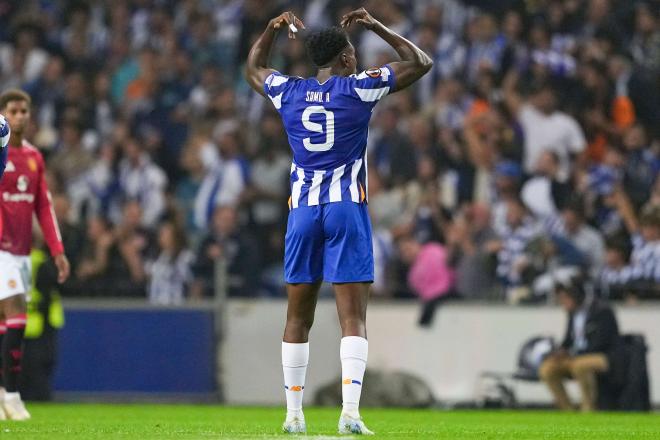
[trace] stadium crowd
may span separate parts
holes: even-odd
[[[373,224],[376,261],[375,295],[386,297],[418,297],[429,303],[448,296],[528,302],[547,299],[556,280],[579,271],[591,276],[596,294],[613,299],[660,298],[660,5],[657,1],[569,0],[484,0],[356,1],[160,0],[20,1],[0,0],[0,89],[22,88],[33,97],[33,123],[29,139],[45,154],[54,201],[74,276],[63,289],[65,296],[143,296],[155,303],[172,304],[213,295],[215,264],[220,258],[227,262],[229,295],[239,296],[283,295],[282,262],[291,159],[281,122],[271,103],[248,89],[241,72],[250,44],[271,18],[286,8],[296,11],[309,29],[335,25],[343,13],[361,4],[385,24],[419,44],[435,60],[434,69],[413,88],[388,97],[375,109],[369,143],[369,207]],[[303,41],[280,39],[272,56],[273,65],[288,75],[312,76]],[[362,68],[382,65],[396,56],[376,35],[357,28],[349,30]]]

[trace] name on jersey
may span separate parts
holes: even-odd
[[[4,202],[24,202],[33,203],[35,198],[34,194],[26,193],[22,193],[12,194],[7,192],[3,192],[2,198]]]
[[[306,94],[306,102],[315,102],[319,103],[328,102],[330,101],[330,95],[329,93],[325,93],[318,91],[307,91]]]

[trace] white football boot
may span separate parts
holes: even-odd
[[[291,434],[306,434],[306,425],[304,415],[302,411],[294,412],[288,413],[285,421],[282,426],[283,432]]]
[[[12,420],[18,421],[29,420],[31,417],[29,413],[26,409],[24,404],[20,397],[20,393],[5,393],[5,397],[2,406],[7,419]]]
[[[374,435],[374,432],[370,431],[359,416],[355,416],[342,412],[339,420],[338,427],[338,431],[340,435]]]

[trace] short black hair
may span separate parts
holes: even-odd
[[[308,36],[306,40],[306,48],[308,55],[314,64],[318,67],[326,66],[331,61],[344,49],[349,45],[349,40],[347,34],[342,28],[336,27],[330,27],[314,33]]]
[[[570,278],[557,283],[555,289],[558,294],[565,293],[579,305],[581,305],[585,302],[587,294],[585,287],[586,279],[582,274],[578,274],[570,277]]]
[[[629,238],[621,234],[618,234],[613,236],[608,237],[605,242],[605,246],[606,250],[610,251],[614,251],[620,253],[626,263],[629,262],[632,251],[632,247]]]
[[[569,211],[573,213],[581,219],[586,219],[586,212],[584,199],[579,195],[572,195],[568,200],[563,208],[564,211]]]

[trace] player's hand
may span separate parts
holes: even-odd
[[[363,25],[367,29],[372,30],[380,23],[375,18],[368,13],[365,8],[361,8],[348,13],[343,16],[340,23],[342,28],[348,28],[353,22]]]
[[[294,25],[295,28],[300,29],[305,29],[303,22],[298,18],[297,18],[292,11],[288,11],[275,18],[270,21],[269,26],[270,26],[277,31],[285,27],[288,27],[288,37],[291,39],[296,39],[296,33],[291,29],[290,25]]]
[[[69,278],[70,272],[70,264],[65,254],[63,253],[54,257],[54,262],[57,268],[58,272],[58,283],[62,284]]]

